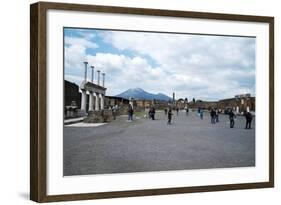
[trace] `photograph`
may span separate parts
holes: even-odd
[[[145,196],[265,188],[274,188],[274,17],[248,14],[163,9],[64,3],[39,2],[31,5],[30,10],[30,114],[30,199],[37,202],[47,202]]]
[[[194,33],[185,33],[150,31],[71,27],[63,27],[63,92],[64,96],[63,105],[63,176],[114,174],[149,172],[167,172],[184,170],[231,169],[256,166],[256,99],[256,36],[223,35]]]

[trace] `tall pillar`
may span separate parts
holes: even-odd
[[[86,101],[87,99],[86,90],[82,90],[81,105],[81,110],[87,111],[86,110]]]
[[[88,62],[84,62],[85,66],[84,80],[86,83],[87,79],[87,66]]]
[[[94,79],[94,66],[91,66],[92,70],[91,82],[93,83]]]
[[[94,109],[94,99],[93,92],[90,92],[89,99],[89,111],[93,111]]]
[[[95,93],[95,110],[98,111],[99,109],[99,93]]]
[[[104,88],[105,84],[105,73],[102,73],[102,85]]]
[[[97,84],[100,85],[100,70],[97,70],[98,75]]]
[[[101,94],[101,110],[104,110],[104,96],[105,95]]]

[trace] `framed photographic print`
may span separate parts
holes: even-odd
[[[33,201],[44,202],[170,194],[229,190],[274,187],[274,17],[133,8],[39,2],[31,5],[30,32],[31,92],[30,109],[31,125],[30,148],[30,196]]]

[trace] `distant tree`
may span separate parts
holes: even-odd
[[[195,102],[195,98],[192,99],[194,100],[192,100],[195,105],[196,100]]]

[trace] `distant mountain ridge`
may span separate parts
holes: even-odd
[[[168,101],[172,99],[168,96],[162,93],[155,94],[147,92],[140,88],[131,88],[115,96],[117,97],[121,97],[127,99],[131,98],[129,97],[136,99],[153,100],[153,99],[157,100],[161,100]]]

